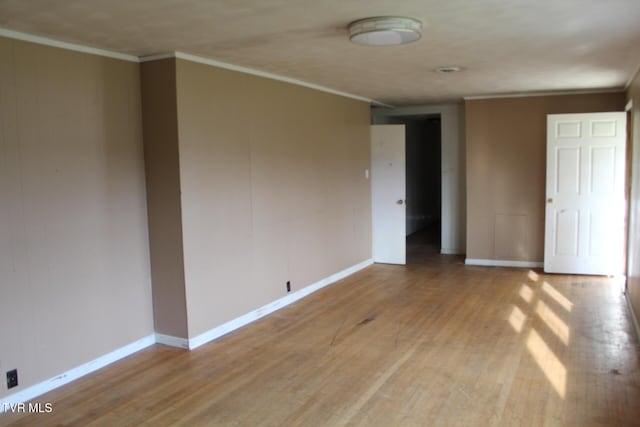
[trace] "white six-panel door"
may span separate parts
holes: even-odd
[[[571,114],[549,115],[547,119],[547,167],[544,271],[554,273],[612,275],[622,273],[623,263],[623,247],[625,204],[624,195],[626,130],[626,113],[608,113]]]
[[[375,263],[406,264],[406,245],[405,178],[405,125],[372,125],[371,130],[371,177],[372,199],[372,255]]]

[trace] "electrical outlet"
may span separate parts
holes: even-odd
[[[14,369],[10,371],[7,371],[6,375],[7,383],[7,388],[10,389],[14,387],[18,386],[18,373],[17,369]]]
[[[286,285],[287,292],[290,292],[291,290],[291,284],[289,280],[288,282],[287,280]]]

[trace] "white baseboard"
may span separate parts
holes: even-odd
[[[188,340],[188,349],[194,349],[200,346],[265,316],[275,311],[299,300],[318,290],[359,271],[373,264],[373,260],[369,259],[360,263],[341,271],[272,302],[257,309],[214,328]]]
[[[531,268],[536,268],[543,267],[543,262],[526,261],[508,260],[479,259],[465,258],[465,264],[468,265],[483,266],[506,267]]]
[[[6,406],[14,404],[26,402],[32,399],[88,374],[126,357],[143,349],[155,344],[155,337],[153,334],[122,347],[54,377],[29,387],[13,394],[0,398],[0,413],[4,412]]]
[[[246,314],[223,324],[191,339],[177,337],[156,333],[138,340],[47,380],[10,395],[0,398],[0,413],[5,412],[5,406],[13,405],[26,402],[119,360],[157,343],[185,349],[193,349],[254,321],[307,296],[316,291],[348,276],[373,264],[373,260],[369,259],[328,277]]]
[[[155,341],[156,343],[178,348],[189,349],[189,340],[185,338],[178,337],[157,333],[155,335]]]
[[[444,255],[463,255],[464,253],[464,251],[458,249],[446,248],[441,248],[440,253]]]
[[[637,339],[640,340],[640,327],[637,318],[630,300],[629,299],[628,292],[626,291],[624,292],[625,296],[625,299],[633,322],[636,335]]]

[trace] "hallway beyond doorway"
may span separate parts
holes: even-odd
[[[406,241],[406,259],[408,265],[417,264],[427,264],[435,261],[442,262],[442,257],[440,256],[441,238],[441,227],[439,222],[434,222],[419,230],[407,236]]]

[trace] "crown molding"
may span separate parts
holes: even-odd
[[[466,101],[471,100],[497,99],[508,98],[536,97],[545,96],[579,95],[589,94],[612,93],[619,93],[624,92],[624,88],[611,88],[607,89],[602,89],[587,90],[559,91],[535,92],[528,92],[505,94],[494,94],[490,95],[468,96],[462,98]]]
[[[138,63],[141,63],[170,58],[176,58],[189,61],[257,76],[308,88],[364,102],[373,105],[387,107],[393,107],[379,101],[345,92],[297,79],[258,70],[247,67],[239,66],[199,56],[178,51],[169,53],[164,53],[140,57],[74,43],[66,42],[7,29],[0,27],[0,36],[9,38],[68,50]]]
[[[630,87],[633,81],[640,72],[640,63],[635,69],[631,76],[628,80],[624,87],[624,90],[627,91]]]
[[[141,63],[149,62],[166,59],[172,58],[176,58],[176,54],[175,52],[171,52],[169,53],[164,53],[145,56],[138,57]]]
[[[323,86],[308,82],[250,68],[231,64],[178,51],[169,53],[164,53],[140,57],[74,43],[65,42],[49,38],[7,29],[0,27],[0,37],[4,37],[73,51],[95,55],[137,63],[141,63],[170,58],[176,58],[189,61],[248,74],[301,86],[336,95],[368,103],[372,105],[387,107],[393,106],[368,98],[336,90]]]
[[[4,37],[38,44],[84,53],[117,59],[136,63],[140,62],[139,58],[134,55],[130,55],[112,51],[101,49],[79,44],[61,41],[49,38],[25,33],[7,29],[0,27],[0,36]]]
[[[141,63],[170,58],[175,58],[187,61],[238,72],[287,83],[312,89],[368,103],[376,106],[393,107],[389,105],[376,100],[333,89],[320,85],[276,74],[242,66],[232,64],[200,56],[179,51],[175,52],[142,57],[140,59]]]

